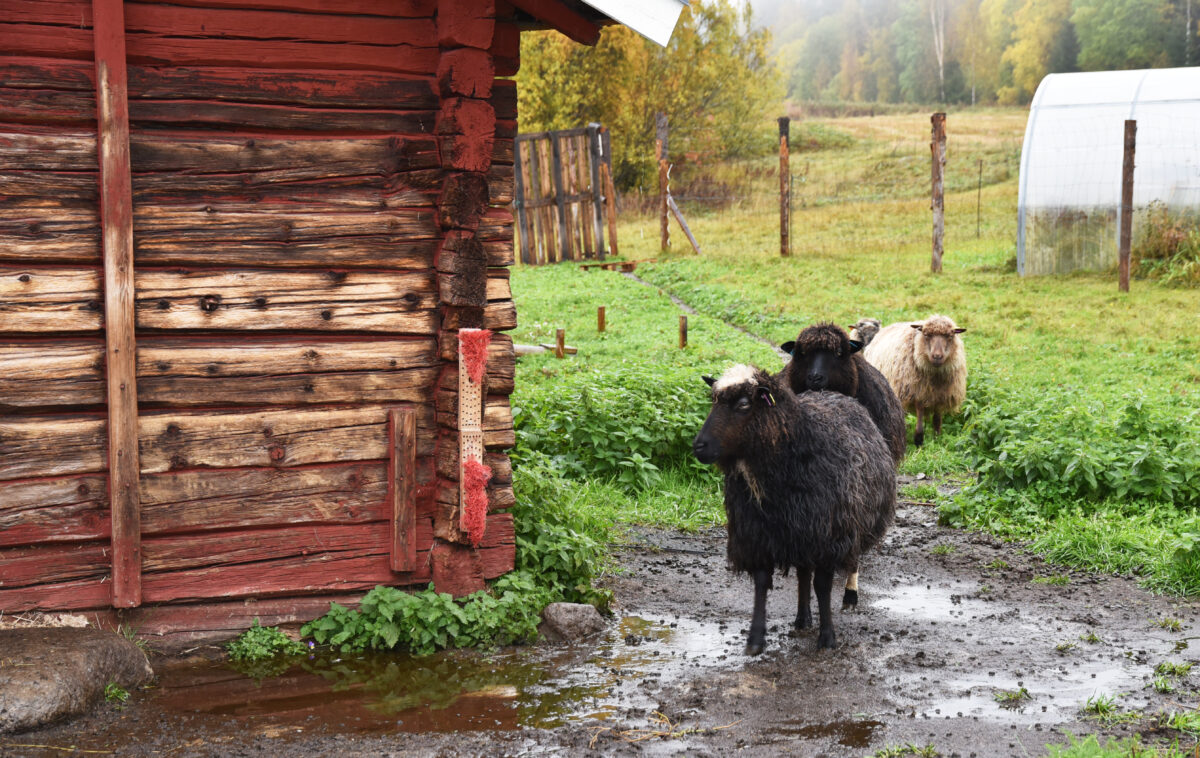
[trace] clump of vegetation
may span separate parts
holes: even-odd
[[[1002,707],[1011,708],[1019,708],[1024,702],[1032,699],[1032,697],[1026,688],[1023,686],[1016,690],[999,690],[993,693],[993,697]]]
[[[1155,201],[1140,219],[1138,238],[1131,248],[1131,264],[1136,275],[1140,277],[1158,279],[1167,284],[1191,287],[1200,286],[1200,223],[1191,215],[1171,212],[1163,203]]]
[[[1084,713],[1106,725],[1130,723],[1141,719],[1141,713],[1121,710],[1116,701],[1115,695],[1097,694],[1088,698],[1082,709]]]
[[[302,643],[290,638],[278,627],[262,627],[257,617],[250,628],[226,644],[226,650],[231,661],[249,663],[263,661],[280,656],[294,655],[305,651],[306,647]]]
[[[1054,586],[1065,586],[1070,584],[1070,576],[1065,575],[1059,575],[1041,576],[1032,578],[1030,583]]]
[[[1155,671],[1157,675],[1182,677],[1187,676],[1191,669],[1193,664],[1167,661],[1164,661],[1156,666]]]
[[[1138,737],[1130,737],[1123,740],[1110,739],[1101,744],[1097,735],[1090,735],[1081,740],[1068,733],[1068,745],[1047,745],[1047,758],[1187,758],[1192,755],[1191,749],[1182,749],[1178,745],[1162,746],[1143,746]]]
[[[109,681],[106,685],[104,691],[105,700],[110,703],[119,704],[125,703],[130,698],[130,692],[117,683]]]
[[[345,652],[371,650],[403,650],[426,656],[442,648],[487,646],[525,641],[535,638],[542,608],[555,601],[586,602],[606,610],[611,594],[593,587],[593,581],[606,566],[605,538],[608,527],[586,513],[572,512],[571,483],[547,469],[526,470],[514,479],[518,505],[513,509],[517,549],[515,570],[493,582],[489,588],[458,600],[429,586],[420,592],[407,592],[393,587],[379,586],[366,594],[357,610],[332,602],[329,613],[304,625],[302,635]]]
[[[1063,642],[1055,645],[1055,650],[1061,654],[1065,654],[1077,648],[1076,643],[1070,642]]]
[[[873,758],[902,758],[908,756],[914,756],[917,758],[939,758],[941,755],[932,744],[921,745],[917,745],[913,743],[907,743],[902,745],[883,748],[877,751],[873,754]]]
[[[1097,644],[1102,642],[1102,639],[1093,632],[1089,631],[1089,632],[1085,634],[1080,636],[1081,640],[1089,644]]]
[[[1151,625],[1173,632],[1178,632],[1182,630],[1182,622],[1178,619],[1170,617],[1163,617],[1161,618],[1152,620]]]
[[[942,543],[936,545],[930,549],[930,553],[934,555],[944,556],[953,553],[955,550],[955,546],[948,543]]]

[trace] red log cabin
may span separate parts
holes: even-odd
[[[264,625],[305,621],[378,585],[425,585],[462,596],[512,568],[514,556],[511,477],[513,348],[503,332],[517,325],[507,270],[513,263],[512,183],[520,29],[552,27],[587,45],[616,17],[635,28],[664,25],[643,15],[666,4],[678,15],[680,0],[466,0],[172,0],[171,5],[117,0],[5,0],[0,8],[0,613],[79,611],[103,626],[125,625],[169,648],[242,630],[258,617]],[[483,460],[491,469],[485,531],[476,548],[465,535],[459,513],[458,332],[466,327],[492,329],[482,393]]]

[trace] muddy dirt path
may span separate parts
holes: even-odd
[[[584,646],[441,654],[429,658],[315,659],[274,678],[247,680],[217,663],[160,660],[158,688],[138,693],[120,710],[108,706],[73,724],[0,739],[2,755],[67,755],[66,746],[125,755],[638,755],[865,756],[890,747],[932,745],[941,756],[1040,756],[1066,732],[1179,736],[1155,732],[1151,717],[1127,726],[1103,726],[1080,713],[1088,698],[1114,696],[1116,708],[1152,713],[1195,706],[1197,674],[1170,679],[1176,692],[1162,695],[1150,687],[1155,666],[1164,661],[1195,662],[1196,604],[1149,594],[1129,579],[1069,573],[983,535],[940,529],[929,505],[903,504],[885,544],[863,563],[859,611],[837,615],[838,650],[817,651],[814,631],[788,636],[795,603],[794,579],[779,578],[769,600],[768,651],[754,659],[742,654],[752,595],[750,580],[725,571],[721,530],[694,535],[641,529],[618,555],[622,573],[608,580],[617,600],[616,615],[604,638]],[[1005,708],[994,696],[1024,687],[1030,697]],[[1034,577],[1070,576],[1067,585],[1034,583]],[[1178,619],[1178,632],[1153,624],[1160,619]]]

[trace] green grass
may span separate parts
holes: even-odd
[[[1182,622],[1178,619],[1170,617],[1163,617],[1150,621],[1151,625],[1160,628],[1173,632],[1178,632],[1182,630]]]
[[[1182,748],[1177,744],[1163,746],[1143,745],[1138,738],[1132,737],[1121,740],[1109,739],[1102,744],[1096,735],[1090,735],[1082,739],[1068,735],[1068,745],[1047,745],[1047,758],[1187,758],[1193,754],[1191,748]]]
[[[993,693],[993,699],[1003,707],[1012,708],[1020,707],[1021,704],[1033,698],[1024,686],[1016,690],[998,690]]]
[[[904,497],[936,499],[943,523],[1025,541],[1059,566],[1137,576],[1154,591],[1200,595],[1200,334],[1179,319],[1195,310],[1195,292],[1136,279],[1129,294],[1118,293],[1113,272],[1022,278],[1014,273],[1017,185],[1015,168],[1025,117],[1022,109],[950,112],[944,272],[929,273],[928,114],[810,120],[804,133],[812,137],[792,158],[795,202],[791,257],[780,257],[776,170],[769,158],[713,168],[713,180],[735,196],[726,205],[679,200],[704,254],[695,256],[672,221],[672,253],[659,252],[657,218],[625,212],[618,227],[622,258],[658,261],[639,265],[636,275],[693,306],[687,350],[676,347],[679,310],[665,295],[611,272],[583,272],[571,264],[541,268],[517,267],[512,278],[521,322],[513,337],[521,343],[549,342],[558,327],[581,353],[560,361],[548,355],[521,358],[518,370],[516,472],[537,458],[576,480],[613,489],[594,498],[594,508],[614,521],[694,527],[722,520],[715,476],[688,460],[686,445],[702,420],[708,397],[697,376],[743,361],[776,371],[782,364],[769,347],[724,324],[729,322],[777,345],[818,320],[848,325],[864,315],[893,323],[943,311],[964,327],[971,378],[964,413],[948,419],[942,434],[909,451],[900,471],[965,481],[962,493],[943,497],[924,484],[905,490]],[[979,158],[984,160],[981,221],[976,237],[976,183]],[[596,307],[607,308],[608,332],[596,333]]]
[[[951,544],[944,543],[936,545],[930,549],[930,554],[941,556],[949,555],[955,551],[955,546]]]
[[[1130,723],[1138,721],[1142,718],[1142,713],[1122,710],[1116,702],[1115,696],[1103,694],[1096,694],[1088,698],[1082,709],[1086,717],[1094,719],[1107,726]]]
[[[1178,676],[1180,677],[1188,675],[1193,665],[1192,663],[1182,663],[1178,662],[1164,661],[1156,666],[1155,671],[1156,674],[1166,676]]]
[[[1052,575],[1050,576],[1043,576],[1031,578],[1031,583],[1055,586],[1065,586],[1070,584],[1070,577],[1067,575]]]

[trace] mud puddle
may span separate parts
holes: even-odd
[[[859,611],[836,614],[838,649],[818,651],[813,630],[790,636],[795,609],[795,579],[779,577],[769,598],[767,651],[754,659],[742,654],[753,594],[749,579],[726,572],[722,531],[694,534],[640,529],[617,557],[622,570],[607,581],[617,600],[616,616],[604,635],[584,645],[444,653],[426,658],[319,656],[295,662],[278,676],[255,681],[214,663],[160,664],[158,688],[136,693],[122,709],[105,706],[81,721],[0,741],[3,755],[65,755],[64,745],[128,755],[432,755],[632,755],[865,757],[900,745],[930,746],[940,756],[1042,756],[1047,745],[1092,732],[1193,745],[1194,737],[1160,727],[1156,715],[1200,706],[1200,671],[1169,676],[1170,692],[1153,688],[1158,663],[1197,663],[1189,642],[1200,619],[1195,603],[1148,594],[1131,579],[1071,573],[988,537],[939,528],[930,507],[903,506],[885,544],[862,563]],[[1133,715],[1122,723],[1102,722],[1083,710],[1092,698],[1105,698],[1116,712]],[[1032,581],[1048,576],[1069,577],[1066,585]],[[53,746],[45,750],[5,747],[12,744]]]

